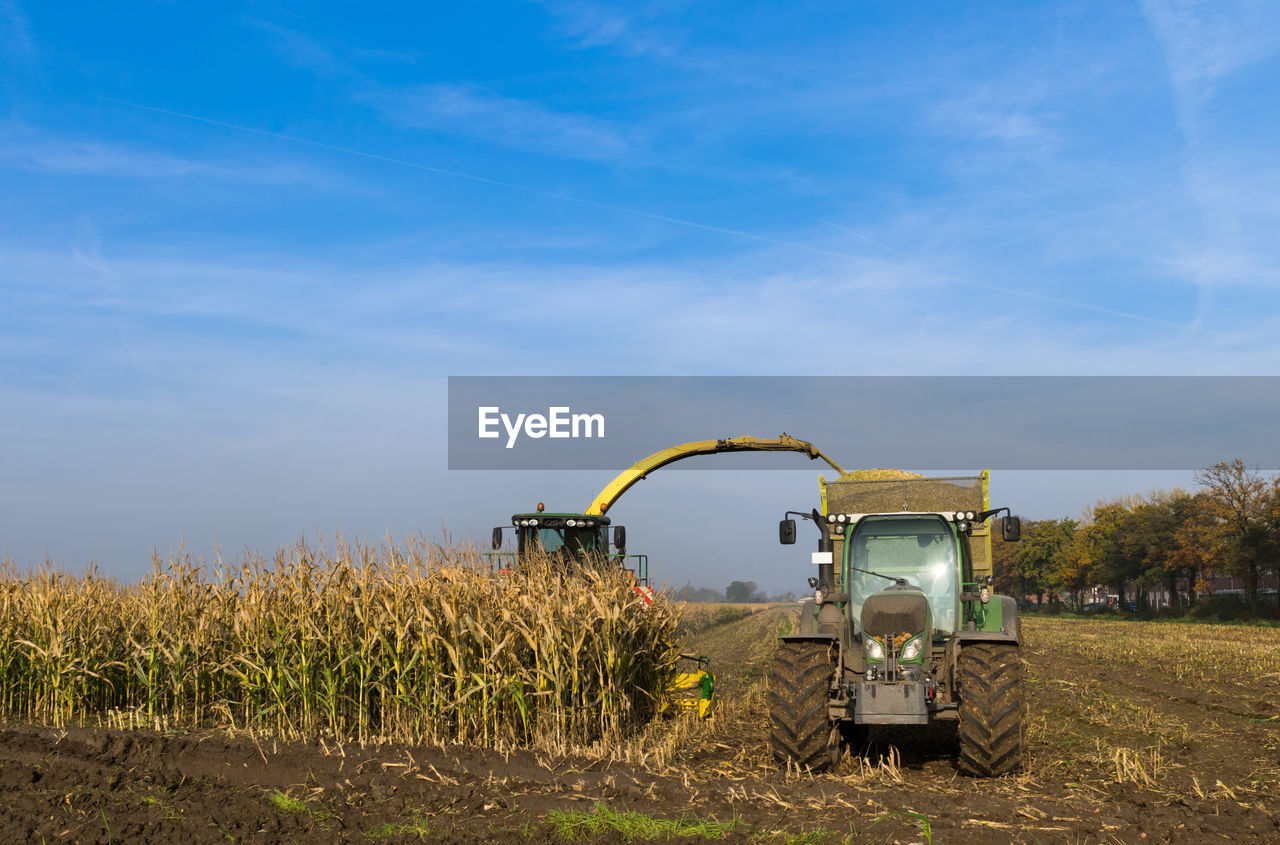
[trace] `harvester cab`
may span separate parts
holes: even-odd
[[[514,514],[511,521],[515,536],[515,552],[504,551],[504,527],[493,528],[491,543],[493,551],[488,555],[500,571],[515,568],[521,561],[538,554],[556,557],[567,563],[581,563],[591,559],[603,560],[620,566],[631,574],[639,586],[648,587],[648,560],[646,555],[629,555],[626,551],[626,531],[624,526],[611,526],[610,518],[603,515],[572,513],[547,513],[540,502],[535,512]]]
[[[788,545],[796,542],[795,515],[814,522],[819,530],[818,551],[811,556],[818,575],[810,579],[814,601],[802,605],[799,633],[781,637],[771,682],[772,747],[777,760],[821,769],[837,760],[843,745],[862,743],[869,725],[924,725],[937,720],[958,722],[961,770],[986,777],[1020,769],[1023,750],[1023,712],[1016,604],[1012,598],[992,595],[990,570],[975,566],[973,534],[1007,508],[978,510],[807,514],[788,512],[780,527],[780,541]],[[1005,541],[1020,539],[1020,522],[1008,514],[999,521]]]

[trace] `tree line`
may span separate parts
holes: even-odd
[[[675,598],[681,601],[713,603],[750,603],[795,602],[797,598],[795,592],[786,592],[772,597],[759,589],[755,581],[732,581],[723,592],[708,588],[699,588],[688,584],[675,592]]]
[[[1172,606],[1192,604],[1212,591],[1213,579],[1223,576],[1238,576],[1246,603],[1256,604],[1265,576],[1276,574],[1280,548],[1280,472],[1267,475],[1237,460],[1218,463],[1197,473],[1196,480],[1201,489],[1193,493],[1178,489],[1097,502],[1081,520],[1068,519],[1024,520],[1023,541],[1013,544],[1000,543],[997,532],[992,552],[997,591],[1033,599],[1037,602],[1064,597],[1080,608],[1094,586],[1105,586],[1123,603],[1134,600],[1142,607],[1151,588],[1167,590]]]

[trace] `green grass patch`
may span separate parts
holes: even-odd
[[[597,803],[590,812],[576,811],[552,811],[546,816],[556,836],[564,840],[571,841],[607,833],[617,833],[627,841],[665,839],[680,837],[722,838],[736,827],[737,821],[719,822],[686,818],[676,819],[662,819],[631,811],[619,811]]]
[[[368,836],[373,839],[378,840],[403,836],[415,836],[421,839],[426,837],[431,832],[429,820],[423,815],[415,814],[410,822],[389,822],[381,824],[369,831]]]
[[[332,817],[329,813],[312,809],[305,801],[291,796],[276,789],[267,795],[267,801],[278,809],[287,812],[295,814],[305,814],[317,821],[324,822]]]
[[[179,816],[171,807],[159,798],[151,795],[146,795],[141,798],[141,802],[146,806],[154,807],[161,812],[163,818],[170,821],[177,820]]]
[[[309,813],[309,808],[306,802],[288,795],[279,791],[273,791],[267,795],[268,802],[277,808],[284,811],[294,813]]]
[[[910,819],[920,826],[921,833],[925,842],[929,845],[933,842],[932,827],[930,819],[923,814],[912,811],[895,811],[884,814],[872,822],[872,826],[892,817],[904,817]]]
[[[811,831],[796,833],[781,831],[775,831],[755,834],[753,838],[762,843],[768,843],[768,845],[825,845],[833,839],[847,842],[848,838],[835,831],[824,829],[818,829]]]

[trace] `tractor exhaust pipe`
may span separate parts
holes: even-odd
[[[813,520],[820,530],[820,538],[818,544],[818,553],[827,553],[829,562],[818,564],[818,576],[819,588],[825,595],[829,595],[835,591],[835,567],[832,555],[833,547],[829,526],[815,508],[812,512]]]

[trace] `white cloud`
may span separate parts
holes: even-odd
[[[627,4],[612,8],[607,4],[574,0],[551,0],[541,5],[556,19],[560,34],[576,43],[581,48],[610,47],[627,56],[652,56],[668,58],[675,54],[682,39],[672,31],[663,31],[643,25],[637,20],[644,12],[637,4]]]
[[[1170,76],[1178,100],[1180,113],[1188,133],[1195,136],[1198,113],[1210,100],[1223,80],[1242,68],[1275,55],[1280,46],[1280,7],[1273,3],[1245,0],[1143,0],[1143,10],[1154,34],[1163,47]]]
[[[1238,334],[1229,346],[1212,333],[1103,315],[1057,325],[1062,314],[1085,314],[1057,303],[1002,297],[968,285],[963,267],[951,280],[923,271],[912,261],[801,259],[779,247],[727,260],[613,267],[556,262],[404,264],[375,270],[334,261],[167,258],[127,253],[105,246],[88,253],[114,273],[106,289],[98,273],[69,256],[0,249],[8,271],[7,296],[16,309],[38,300],[63,312],[37,344],[45,352],[63,345],[74,354],[78,337],[97,337],[101,327],[121,321],[123,342],[151,372],[191,367],[233,385],[266,348],[304,369],[327,366],[310,361],[349,351],[372,372],[396,371],[437,377],[454,371],[570,373],[589,360],[593,369],[621,373],[967,373],[978,360],[993,372],[1110,373],[1120,360],[1135,373],[1233,370],[1280,365],[1280,356],[1260,325],[1255,335]],[[170,329],[152,337],[126,322],[137,319]],[[190,317],[201,320],[189,342],[182,333]],[[547,331],[572,324],[572,332]]]
[[[969,97],[946,101],[935,108],[931,116],[934,123],[946,134],[1010,143],[1049,142],[1056,138],[1052,126],[1054,115],[1036,111],[1013,104],[996,102],[990,99]]]
[[[1274,288],[1280,281],[1280,270],[1275,261],[1273,232],[1279,216],[1275,196],[1280,174],[1274,164],[1270,143],[1263,142],[1261,152],[1255,147],[1256,128],[1231,122],[1214,106],[1225,88],[1248,69],[1280,56],[1280,5],[1250,0],[1144,0],[1143,9],[1150,28],[1163,50],[1178,121],[1185,140],[1183,170],[1186,190],[1199,207],[1203,222],[1197,237],[1174,246],[1168,265],[1198,285],[1219,287],[1264,286]],[[1206,307],[1214,300],[1206,295],[1201,298]]]
[[[939,82],[943,96],[928,113],[927,117],[933,127],[944,135],[1003,144],[1001,152],[1007,152],[1008,147],[1037,148],[1053,145],[1058,139],[1059,127],[1063,120],[1054,105],[1086,82],[1078,76],[1086,76],[1095,82],[1100,69],[1093,67],[1079,67],[1073,80],[1063,80],[1038,59],[1025,60],[1011,59],[1009,65],[1001,69],[997,77],[979,80],[963,77]]]
[[[14,0],[0,0],[0,50],[11,63],[19,65],[31,64],[38,57],[38,49],[30,25]]]
[[[1184,248],[1169,258],[1167,264],[1177,273],[1202,285],[1220,287],[1263,287],[1280,290],[1280,268],[1270,256],[1264,256],[1250,250],[1233,250],[1209,246],[1190,245]]]
[[[6,127],[0,125],[0,161],[20,169],[42,173],[77,176],[91,175],[130,179],[172,179],[199,178],[240,183],[275,184],[306,184],[314,186],[333,186],[333,178],[310,167],[288,160],[262,160],[242,161],[185,157],[133,145],[66,137],[28,127],[10,124]]]
[[[472,86],[437,84],[398,90],[385,90],[366,95],[365,99],[381,109],[389,119],[402,125],[445,133],[478,137],[500,145],[559,157],[588,160],[615,160],[636,158],[640,150],[633,131],[626,127],[577,113],[555,111],[535,101],[503,97]]]
[[[375,48],[362,48],[335,37],[311,35],[261,20],[249,20],[249,24],[270,34],[273,38],[275,49],[285,61],[323,76],[357,76],[356,65],[365,62],[390,62],[400,64],[412,64],[417,62],[417,57],[410,54]]]

